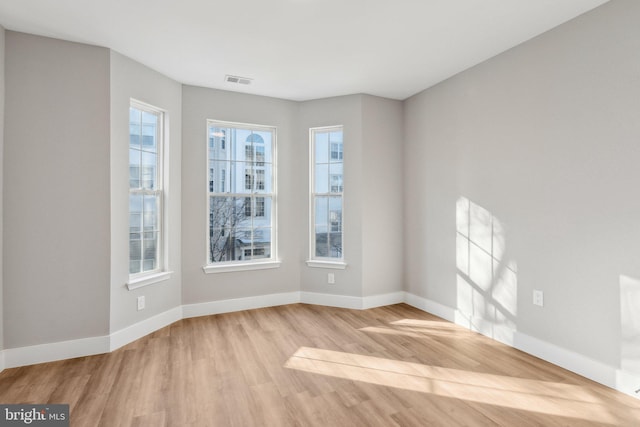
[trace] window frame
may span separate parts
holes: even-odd
[[[271,193],[257,192],[255,188],[249,193],[238,193],[226,192],[218,193],[209,191],[208,178],[206,181],[206,199],[205,207],[206,211],[205,234],[205,258],[203,269],[205,274],[239,271],[279,268],[281,263],[278,257],[277,198],[277,127],[275,126],[207,119],[205,129],[207,142],[205,159],[207,172],[209,168],[210,146],[208,142],[209,138],[209,131],[212,126],[266,132],[270,132],[272,136],[271,147],[271,162],[267,163],[263,160],[259,162],[256,160],[255,147],[253,147],[251,160],[253,167],[263,167],[269,163],[271,170]],[[257,198],[271,198],[271,220],[270,224],[271,234],[271,253],[269,258],[265,258],[246,260],[233,260],[210,263],[210,197],[216,195],[237,198],[251,197],[251,217],[255,217],[256,209],[255,202]],[[243,169],[243,181],[236,184],[246,191],[247,174]],[[234,149],[232,143],[229,139],[231,135],[225,135],[225,149]],[[249,178],[252,188],[256,185],[257,178],[255,169]],[[234,141],[241,146],[239,148],[242,152],[247,153],[246,141]],[[255,250],[253,239],[248,249]],[[267,182],[265,178],[262,183],[266,186]],[[226,190],[226,179],[221,179],[225,184]],[[263,212],[266,212],[266,205]]]
[[[344,137],[345,133],[343,125],[334,125],[330,126],[314,127],[309,129],[309,242],[309,257],[306,262],[309,267],[337,269],[345,269],[347,265],[345,258],[345,229],[344,222],[345,214],[344,179],[345,173],[344,150]],[[342,213],[340,225],[340,230],[342,242],[340,257],[320,257],[316,256],[316,247],[315,218],[316,214],[315,203],[317,197],[340,197]],[[328,170],[329,178],[328,187],[326,193],[315,192],[316,158],[316,134],[321,133],[334,132],[341,131],[343,136],[342,150],[338,159],[332,159],[331,141],[328,145],[327,162],[328,165],[337,160],[342,163],[342,178],[340,188],[341,192],[332,192],[331,179],[332,174]],[[332,227],[329,216],[327,219],[327,226]]]
[[[165,183],[167,179],[165,175],[166,167],[166,161],[165,157],[168,131],[166,127],[168,122],[166,110],[131,98],[129,104],[129,115],[132,108],[158,117],[158,123],[156,131],[156,156],[157,160],[156,167],[156,189],[131,188],[129,183],[127,210],[129,235],[130,231],[130,198],[132,194],[145,195],[153,195],[158,197],[157,208],[157,230],[158,236],[156,244],[156,268],[129,274],[126,285],[129,290],[170,279],[172,272],[167,269],[168,264],[166,244],[167,240],[166,213],[166,206],[167,196]],[[128,270],[130,269],[131,253],[129,247],[128,256]],[[127,133],[128,148],[130,144],[130,129]],[[128,149],[128,165],[130,165],[130,147]],[[140,251],[144,251],[143,243]],[[130,122],[128,118],[128,128]]]

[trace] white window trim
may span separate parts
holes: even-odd
[[[344,144],[342,149],[343,175],[342,181],[343,183],[343,191],[339,193],[342,197],[342,254],[341,258],[327,257],[315,257],[315,202],[315,143],[314,134],[319,131],[326,131],[341,130],[344,136],[344,125],[334,125],[332,126],[314,127],[309,129],[309,213],[309,258],[306,262],[308,267],[316,268],[345,269],[347,264],[344,257],[345,251],[344,226],[345,211],[344,200]],[[330,156],[330,144],[329,146],[329,158]]]
[[[272,260],[264,261],[254,261],[239,261],[213,264],[209,264],[202,267],[205,274],[234,272],[255,270],[272,269],[279,268],[281,265],[281,261]]]
[[[164,271],[159,273],[151,274],[135,278],[126,283],[128,290],[132,290],[136,289],[157,283],[171,279],[173,272],[171,271]]]
[[[247,260],[230,261],[214,263],[209,263],[209,195],[210,197],[208,178],[206,181],[206,204],[205,241],[205,257],[204,264],[202,268],[205,274],[222,273],[280,268],[281,262],[278,256],[278,246],[277,213],[278,209],[277,196],[277,135],[278,131],[276,126],[207,119],[205,128],[206,152],[205,160],[206,164],[206,170],[209,171],[209,128],[211,125],[218,126],[241,127],[259,130],[269,131],[273,133],[273,138],[271,146],[272,152],[271,166],[272,186],[272,191],[270,194],[272,207],[271,228],[272,232],[271,247],[271,257],[255,260]],[[229,142],[225,141],[226,149],[229,149]],[[241,185],[244,186],[244,180]]]
[[[168,234],[166,217],[167,205],[166,183],[168,180],[166,174],[167,169],[166,165],[167,161],[166,157],[168,141],[168,121],[166,117],[167,111],[147,103],[131,98],[128,106],[141,110],[159,114],[160,119],[158,145],[158,174],[160,199],[158,216],[159,226],[159,235],[157,247],[158,253],[157,257],[158,261],[158,266],[156,269],[133,274],[129,274],[129,279],[125,285],[130,290],[136,289],[170,279],[173,272],[166,269],[169,263],[168,256]]]
[[[307,266],[313,268],[317,268],[338,269],[343,270],[347,268],[348,263],[341,261],[329,261],[322,259],[311,259],[306,261]]]

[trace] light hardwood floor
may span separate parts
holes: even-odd
[[[5,370],[0,375],[0,403],[70,403],[72,426],[353,426],[567,426],[640,425],[640,401],[403,304],[361,311],[299,304],[182,320],[109,354]]]

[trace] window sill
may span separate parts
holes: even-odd
[[[269,260],[271,261],[259,262],[235,263],[231,264],[211,265],[207,265],[203,267],[203,271],[207,274],[232,272],[245,271],[280,268],[281,261],[277,261]]]
[[[347,264],[343,261],[332,261],[312,260],[307,260],[306,263],[308,267],[317,268],[338,269],[342,270],[346,269]]]
[[[167,271],[144,276],[133,279],[126,283],[128,290],[133,290],[160,282],[165,281],[170,279],[173,272],[171,271]]]

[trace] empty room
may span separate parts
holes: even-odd
[[[67,426],[640,426],[640,114],[640,2],[629,0],[314,0],[162,1],[0,0],[0,425]]]

